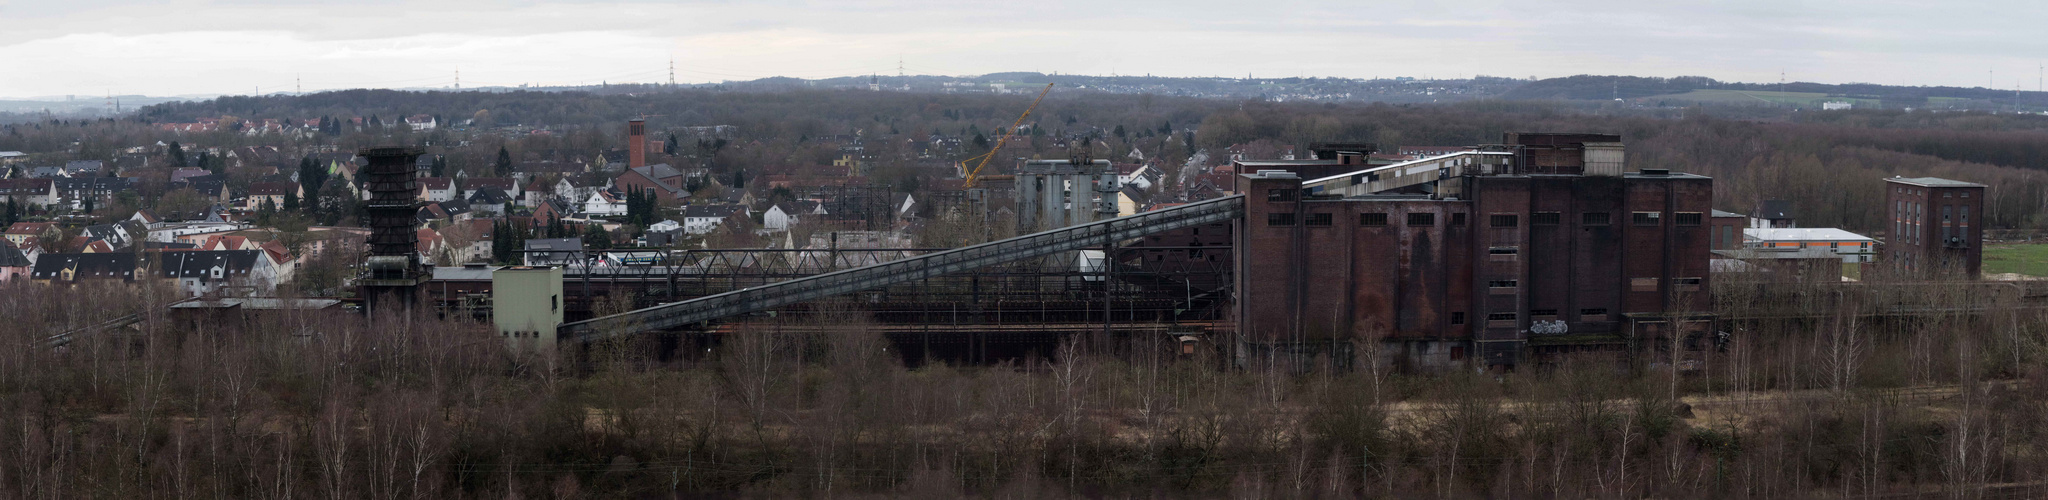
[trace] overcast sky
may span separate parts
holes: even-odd
[[[897,72],[899,57],[910,74],[971,75],[1003,71],[1200,76],[1468,77],[1475,74],[1546,78],[1578,74],[1693,75],[1747,82],[1799,81],[1972,86],[2036,89],[2039,64],[2048,57],[2047,10],[2032,2],[1725,0],[1678,7],[1643,1],[1303,1],[1261,0],[1089,1],[641,2],[410,0],[286,1],[0,0],[0,96],[237,94],[367,87],[448,87],[459,69],[463,86],[667,81],[670,57],[682,83],[783,76],[815,78]]]

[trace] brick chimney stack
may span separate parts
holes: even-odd
[[[628,130],[629,162],[629,168],[637,168],[645,166],[645,151],[646,145],[644,120],[640,119],[629,120]]]

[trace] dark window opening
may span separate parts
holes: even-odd
[[[1455,325],[1461,325],[1465,323],[1465,312],[1452,312],[1451,317],[1450,324]]]
[[[1702,213],[1692,212],[1680,212],[1675,214],[1674,219],[1675,224],[1681,226],[1697,226],[1702,224]]]
[[[1659,212],[1634,212],[1632,219],[1635,226],[1656,226],[1661,225],[1661,217],[1663,215]]]
[[[1489,281],[1488,288],[1514,288],[1518,286],[1518,280],[1495,280]]]
[[[1312,213],[1307,215],[1305,222],[1305,226],[1316,227],[1327,227],[1331,226],[1333,217],[1331,213]]]
[[[1519,226],[1519,217],[1515,214],[1490,214],[1490,226],[1497,228],[1513,228]]]
[[[1295,214],[1290,212],[1288,213],[1268,213],[1268,226],[1295,226]]]
[[[1284,202],[1295,201],[1297,198],[1297,190],[1289,188],[1282,188],[1278,189],[1269,189],[1267,193],[1267,200],[1270,202]]]
[[[1384,213],[1361,213],[1359,223],[1362,226],[1384,226],[1388,225],[1388,214]]]
[[[1488,321],[1514,321],[1518,319],[1518,313],[1492,313],[1488,315]]]
[[[1560,225],[1561,215],[1559,212],[1537,212],[1532,215],[1531,221],[1532,225]]]
[[[1462,226],[1466,224],[1466,213],[1451,213],[1450,224],[1452,226]]]
[[[1604,320],[1608,319],[1608,310],[1604,308],[1587,308],[1580,311],[1581,320]]]
[[[1604,212],[1590,212],[1582,214],[1582,225],[1589,226],[1606,226],[1611,224],[1611,214]]]
[[[1491,247],[1488,251],[1489,254],[1494,255],[1514,255],[1518,254],[1518,247]]]
[[[1407,219],[1407,225],[1412,226],[1435,226],[1435,213],[1409,213]]]

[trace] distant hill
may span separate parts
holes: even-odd
[[[1531,81],[1500,95],[1502,99],[1525,100],[1610,100],[1614,99],[1662,101],[1668,105],[1687,103],[1754,104],[1817,106],[1819,102],[1836,101],[1851,102],[1860,107],[1904,108],[1908,107],[1955,108],[1989,110],[2011,109],[2016,104],[2022,109],[2038,110],[2048,108],[2048,93],[2027,91],[2019,92],[1983,88],[1895,86],[1859,83],[1845,84],[1826,84],[1807,82],[1792,82],[1781,84],[1723,82],[1709,78],[1693,76],[1668,78],[1588,75]]]

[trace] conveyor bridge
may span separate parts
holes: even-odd
[[[669,330],[723,318],[985,267],[1002,263],[1100,247],[1116,242],[1179,229],[1239,219],[1244,213],[1243,194],[1225,197],[1078,225],[852,269],[795,279],[560,325],[557,338],[586,342],[649,331]]]

